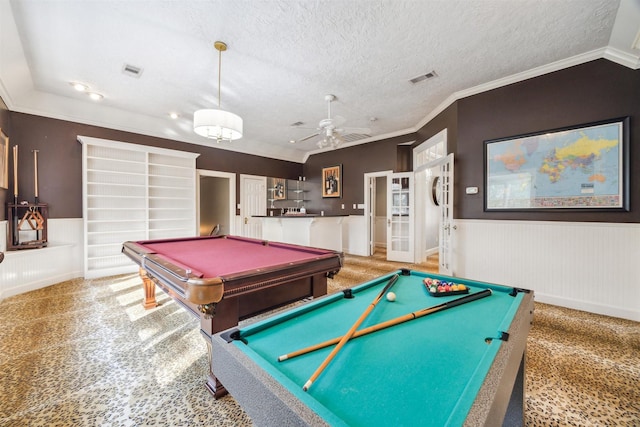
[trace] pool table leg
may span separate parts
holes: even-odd
[[[516,426],[520,426],[524,425],[524,413],[526,382],[525,374],[526,364],[526,350],[522,357],[516,378],[513,387],[506,413],[503,422],[503,427]]]
[[[139,274],[143,282],[143,286],[145,297],[144,296],[143,307],[146,309],[150,309],[154,308],[158,306],[155,295],[156,287],[155,282],[148,277],[146,270],[139,268]]]
[[[216,399],[220,398],[226,395],[228,392],[222,383],[217,379],[213,373],[213,361],[212,344],[211,337],[201,330],[202,335],[207,345],[208,361],[209,371],[207,376],[207,380],[205,386],[214,397]]]
[[[220,398],[228,393],[223,384],[217,379],[213,373],[214,356],[212,350],[212,343],[211,341],[213,334],[230,328],[238,325],[239,317],[239,298],[229,298],[223,300],[216,304],[216,314],[211,318],[201,316],[201,334],[207,346],[209,370],[205,385],[216,399]]]

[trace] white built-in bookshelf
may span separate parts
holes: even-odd
[[[126,241],[190,236],[197,235],[195,187],[196,172],[195,164],[198,154],[82,136],[77,137],[83,148],[83,210],[85,247],[84,266],[84,278],[94,278],[136,271],[137,266],[121,253],[122,243]]]

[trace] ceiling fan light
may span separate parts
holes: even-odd
[[[240,139],[243,133],[243,119],[237,115],[230,112],[218,109],[202,109],[194,112],[194,132],[201,136],[211,139],[230,141]]]

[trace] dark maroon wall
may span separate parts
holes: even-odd
[[[304,173],[307,183],[306,188],[310,190],[306,197],[311,200],[305,206],[309,212],[314,213],[324,211],[326,215],[352,215],[363,214],[362,210],[353,209],[353,204],[364,204],[364,173],[375,172],[389,170],[395,170],[398,166],[398,145],[413,141],[416,137],[415,133],[337,150],[331,150],[310,156],[304,166]],[[322,198],[322,168],[330,167],[342,164],[342,198]],[[345,209],[341,209],[341,204],[345,204]]]
[[[313,190],[310,194],[311,202],[306,205],[312,212],[323,210],[330,214],[363,214],[362,210],[352,210],[353,203],[362,203],[364,198],[363,173],[387,170],[399,171],[406,162],[406,152],[397,149],[397,145],[415,139],[414,147],[446,128],[448,133],[448,150],[455,154],[455,217],[470,219],[493,219],[618,222],[640,222],[640,174],[635,172],[640,170],[640,70],[635,70],[601,59],[462,99],[455,102],[414,134],[339,150],[333,150],[311,156],[304,166],[304,173]],[[629,212],[601,211],[484,212],[484,141],[615,118],[630,115],[630,208]],[[339,199],[322,199],[320,191],[321,168],[343,164],[343,197]],[[465,187],[480,187],[478,195],[465,195]]]
[[[384,171],[390,170],[396,172],[408,171],[412,169],[412,148],[448,127],[449,147],[455,148],[455,142],[457,133],[457,110],[455,104],[447,108],[422,128],[419,132],[338,150],[331,150],[310,156],[304,166],[304,173],[308,183],[307,188],[312,189],[308,194],[311,201],[305,205],[310,212],[315,213],[323,211],[327,214],[342,215],[363,215],[363,210],[353,209],[353,204],[359,204],[364,203],[364,173]],[[343,197],[339,199],[329,198],[323,199],[321,192],[321,178],[322,168],[338,165],[343,164]],[[416,141],[410,146],[401,144]],[[341,204],[345,204],[345,210],[341,209]]]
[[[640,70],[633,70],[602,59],[521,82],[456,101],[414,134],[312,155],[304,165],[265,158],[85,125],[18,113],[9,114],[0,108],[0,126],[9,126],[12,145],[17,143],[25,156],[21,157],[20,187],[21,199],[31,200],[33,196],[32,162],[27,163],[27,156],[33,148],[40,150],[40,199],[51,204],[51,217],[81,217],[81,148],[75,136],[82,135],[202,153],[196,166],[203,169],[296,179],[301,175],[306,176],[309,202],[304,205],[312,212],[324,210],[326,214],[362,214],[362,210],[353,210],[352,205],[364,202],[363,173],[397,169],[407,161],[404,150],[398,150],[398,144],[414,141],[416,146],[447,127],[449,152],[455,153],[455,218],[624,222],[640,222],[640,173],[640,130]],[[630,115],[630,208],[630,212],[483,212],[484,187],[483,141]],[[321,194],[321,168],[343,164],[343,196],[339,199],[322,199]],[[465,195],[464,188],[476,185],[481,191],[476,195]],[[6,198],[7,190],[0,190],[0,199]]]
[[[51,218],[71,218],[82,217],[82,148],[76,137],[80,135],[151,146],[200,153],[195,166],[200,169],[296,179],[302,174],[302,164],[272,159],[213,148],[103,128],[71,122],[12,112],[11,117],[11,145],[19,144],[19,199],[32,201],[34,196],[33,161],[32,150],[39,149],[39,200],[50,205],[49,212]]]
[[[457,142],[458,116],[457,103],[454,102],[424,126],[418,130],[416,143],[412,147],[414,148],[445,129],[447,129],[447,145],[449,153],[456,152]]]
[[[458,101],[458,123],[455,168],[456,218],[534,220],[620,222],[640,222],[640,99],[640,70],[635,70],[601,59],[469,97]],[[630,115],[630,212],[593,211],[493,212],[484,212],[484,141],[616,118]],[[463,190],[469,186],[477,186],[480,190],[478,195],[466,195]]]

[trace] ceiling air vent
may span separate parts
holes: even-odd
[[[434,71],[432,71],[425,74],[417,76],[409,80],[410,83],[415,84],[425,80],[430,79],[437,77],[437,73]]]
[[[122,71],[124,74],[130,76],[130,77],[139,78],[142,73],[142,68],[138,67],[128,64],[124,64]]]
[[[353,142],[359,140],[365,139],[371,137],[371,135],[365,134],[351,133],[340,136],[344,142],[348,143],[349,142]]]

